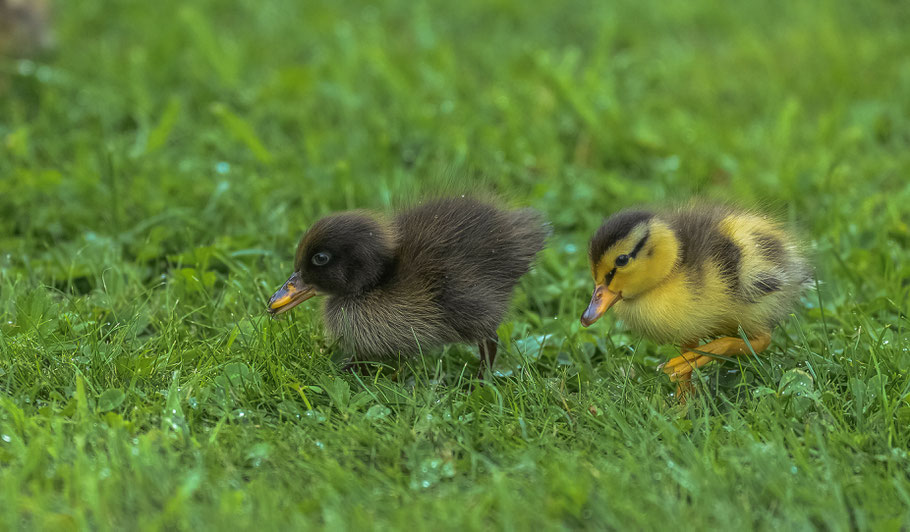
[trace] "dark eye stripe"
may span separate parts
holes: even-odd
[[[635,258],[637,254],[641,251],[648,239],[650,235],[650,231],[648,231],[640,241],[636,245],[630,254],[629,254],[631,258]]]
[[[605,277],[604,282],[604,286],[609,286],[618,268],[614,267]]]

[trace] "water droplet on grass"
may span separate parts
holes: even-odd
[[[12,437],[6,434],[2,434],[4,435],[0,436],[0,440],[1,438],[3,441],[8,443],[12,441]]]
[[[230,170],[230,164],[226,162],[222,161],[215,164],[215,171],[219,174],[223,175],[228,173]]]
[[[322,413],[318,411],[314,410],[309,410],[305,412],[305,416],[309,419],[313,420],[314,422],[319,423],[326,421],[326,416]]]

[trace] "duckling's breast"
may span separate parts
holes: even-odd
[[[623,299],[614,306],[617,316],[632,330],[661,343],[687,341],[683,339],[697,338],[698,330],[704,326],[705,317],[698,319],[692,312],[699,313],[693,297],[692,289],[681,275],[673,275],[659,286],[634,298]]]
[[[737,335],[740,325],[748,332],[762,328],[759,324],[753,323],[750,314],[738,300],[729,293],[729,289],[721,275],[702,275],[696,280],[691,272],[680,271],[672,275],[659,286],[633,299],[623,299],[615,307],[617,314],[630,328],[660,343],[687,343],[721,335]]]
[[[375,290],[358,296],[332,297],[326,300],[324,310],[325,324],[331,336],[339,341],[349,354],[360,359],[373,359],[403,355],[411,355],[442,344],[458,340],[457,333],[444,321],[438,306],[429,298],[416,293],[404,294]]]

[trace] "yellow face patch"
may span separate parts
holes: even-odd
[[[592,273],[595,283],[603,286],[613,292],[621,294],[623,298],[635,297],[663,281],[676,265],[680,245],[673,230],[662,221],[654,221],[648,224],[636,227],[630,233],[608,249],[592,266]],[[617,263],[617,257],[628,256]]]
[[[650,238],[649,234],[650,232],[648,225],[642,224],[637,226],[625,237],[619,240],[604,253],[595,263],[592,268],[592,274],[596,283],[608,285],[607,278],[613,272],[613,276],[617,275],[624,266],[617,266],[617,258],[623,255],[628,255],[634,260],[633,254],[637,256]],[[648,236],[648,240],[644,237]],[[616,268],[616,272],[612,271]]]

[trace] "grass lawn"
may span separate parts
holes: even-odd
[[[35,61],[0,60],[0,529],[190,530],[325,528],[336,529],[739,529],[908,530],[910,508],[910,6],[900,1],[591,2],[356,2],[58,1],[55,56]],[[478,367],[474,346],[454,346],[364,377],[343,373],[314,303],[274,321],[264,313],[268,297],[287,277],[300,233],[322,214],[349,208],[391,209],[453,182],[540,209],[554,224],[550,245],[517,291],[491,384],[470,392],[464,381]],[[684,410],[671,397],[674,385],[654,367],[676,351],[630,333],[610,314],[588,330],[577,322],[592,289],[586,258],[587,240],[606,215],[626,206],[698,196],[762,207],[799,229],[819,278],[762,357],[707,366],[700,395]]]

